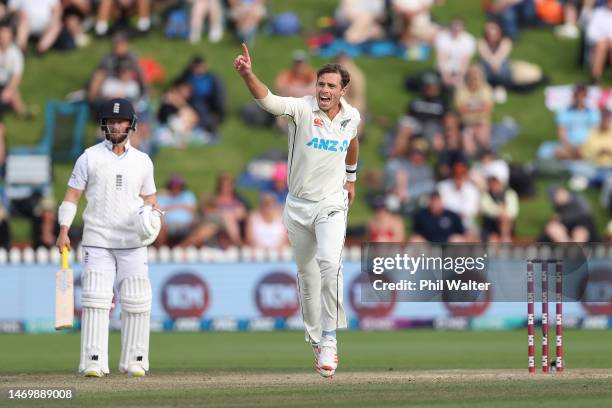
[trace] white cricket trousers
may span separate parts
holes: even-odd
[[[342,254],[345,239],[348,205],[348,193],[344,190],[317,202],[307,200],[288,195],[283,215],[283,221],[288,231],[288,237],[293,250],[298,272],[298,282],[301,306],[305,327],[306,341],[317,343],[321,341],[322,331],[329,331],[347,327],[346,318],[342,302],[343,298]]]

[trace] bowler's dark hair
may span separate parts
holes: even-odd
[[[342,65],[334,63],[329,63],[320,68],[317,72],[317,81],[322,75],[330,73],[338,73],[341,77],[341,87],[344,88],[349,84],[350,80],[350,75],[346,69]]]

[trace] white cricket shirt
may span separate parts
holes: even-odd
[[[345,158],[350,142],[356,135],[360,120],[360,113],[342,98],[340,112],[331,120],[324,112],[319,109],[316,98],[312,96],[305,96],[301,98],[281,97],[270,93],[264,98],[255,101],[265,110],[275,115],[285,115],[289,117],[288,126],[288,185],[289,193],[293,196],[313,201],[320,201],[331,195],[342,191],[346,179]]]
[[[89,148],[78,158],[68,184],[72,188],[84,191],[87,202],[83,217],[84,221],[84,232],[82,245],[112,249],[138,248],[142,245],[135,228],[136,213],[143,203],[142,197],[156,193],[152,162],[148,155],[130,146],[129,140],[126,144],[126,151],[119,156],[112,152],[112,144],[106,140]]]

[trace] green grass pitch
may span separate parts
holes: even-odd
[[[612,402],[612,331],[567,330],[565,335],[566,369],[565,374],[529,375],[526,371],[526,331],[443,331],[418,330],[397,332],[339,332],[340,366],[333,380],[323,379],[312,369],[312,355],[300,332],[212,333],[153,333],[151,337],[151,370],[147,378],[129,378],[117,372],[120,338],[116,332],[110,338],[110,375],[102,379],[85,379],[76,374],[79,351],[79,335],[0,335],[0,388],[3,394],[0,400],[2,406],[40,406],[40,402],[7,400],[7,389],[22,387],[74,387],[77,396],[71,401],[53,402],[57,406],[272,406],[492,406],[496,407],[517,406],[559,407],[572,406],[609,406]]]

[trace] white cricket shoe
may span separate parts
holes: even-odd
[[[104,372],[101,369],[97,364],[92,364],[86,368],[83,372],[84,377],[100,378],[105,376]]]
[[[319,355],[321,350],[319,344],[317,343],[311,343],[312,350],[315,358],[314,365],[315,370],[322,376],[326,378],[330,378],[334,376],[334,371],[327,370],[323,369],[319,366]]]
[[[128,376],[133,377],[144,377],[146,374],[145,370],[140,366],[138,365],[133,365],[128,368],[127,372]]]
[[[323,371],[326,373],[332,373],[326,376],[332,376],[337,368],[338,364],[337,347],[337,343],[336,338],[324,336],[319,346],[319,351],[317,368],[319,372]]]

